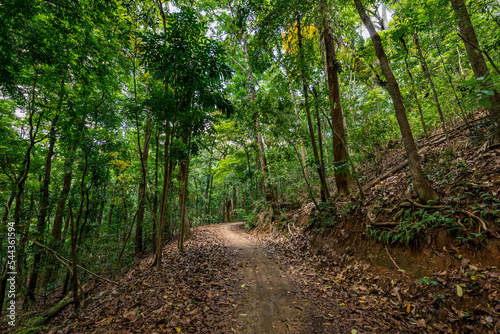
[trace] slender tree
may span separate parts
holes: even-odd
[[[500,92],[497,90],[491,90],[490,86],[492,83],[491,78],[486,76],[488,72],[488,68],[481,51],[474,27],[473,26],[466,6],[463,0],[450,0],[457,20],[462,40],[463,40],[469,59],[473,71],[476,79],[485,78],[481,80],[481,86],[492,93],[487,96],[490,106],[488,109],[493,126],[494,136],[494,142],[499,143],[500,141]]]
[[[387,82],[394,107],[397,119],[405,148],[414,189],[421,200],[425,202],[440,199],[435,190],[431,187],[424,175],[418,157],[417,150],[405,111],[405,108],[399,86],[390,66],[382,44],[380,36],[375,29],[360,0],[355,0],[356,8],[360,17],[369,32],[375,48],[375,52]]]

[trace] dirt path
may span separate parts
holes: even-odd
[[[164,247],[161,271],[154,270],[152,253],[140,260],[114,284],[99,281],[87,297],[86,306],[75,315],[73,307],[68,307],[50,321],[41,333],[59,334],[72,333],[97,334],[168,333],[217,334],[248,333],[263,334],[308,333],[336,334],[365,333],[499,333],[498,267],[478,267],[463,259],[461,267],[449,269],[451,274],[437,273],[430,279],[439,281],[438,285],[421,283],[404,273],[376,267],[365,261],[325,248],[310,252],[308,235],[296,233],[287,239],[268,235],[252,236],[242,229],[243,223],[232,223],[197,227],[186,241],[186,251],[180,254],[174,241]],[[54,295],[53,305],[57,304],[61,297]],[[472,271],[476,272],[475,279],[468,277]],[[487,297],[475,296],[478,291]],[[462,291],[462,296],[457,296],[457,291]],[[47,305],[40,305],[43,312]],[[481,290],[472,290],[479,285]],[[0,327],[0,332],[8,332]]]
[[[241,228],[244,223],[219,224],[221,236],[226,239],[229,245],[235,247],[235,256],[240,267],[241,274],[246,291],[244,295],[245,300],[237,310],[238,321],[237,328],[234,328],[237,333],[243,332],[248,333],[303,333],[301,320],[304,316],[304,311],[307,307],[307,302],[299,300],[295,295],[293,285],[281,272],[280,265],[271,257],[249,236],[242,233]]]

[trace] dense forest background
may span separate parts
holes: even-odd
[[[280,220],[280,210],[311,202],[319,212],[327,212],[335,199],[347,198],[362,202],[367,182],[385,172],[381,163],[386,148],[402,147],[410,172],[408,192],[422,205],[436,205],[447,195],[434,187],[440,171],[422,168],[415,141],[425,143],[441,133],[446,144],[439,162],[451,161],[459,148],[450,133],[458,125],[477,145],[496,148],[500,140],[500,95],[498,62],[500,55],[500,3],[496,0],[341,1],[253,1],[180,1],[4,0],[0,2],[0,196],[2,223],[0,304],[4,304],[9,257],[7,239],[9,222],[14,224],[17,237],[16,250],[17,294],[26,309],[61,285],[63,296],[78,284],[76,271],[89,278],[77,265],[97,273],[117,274],[145,252],[153,252],[158,269],[162,262],[162,245],[177,238],[181,251],[190,227],[232,221],[246,221],[248,228],[256,225],[260,212],[267,212],[270,220]],[[487,198],[489,219],[498,222],[500,206],[496,192],[476,193]]]

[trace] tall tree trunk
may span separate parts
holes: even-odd
[[[431,187],[424,175],[420,165],[416,147],[406,114],[402,97],[398,83],[391,69],[379,35],[376,31],[360,0],[355,0],[356,7],[361,19],[369,32],[384,75],[386,78],[393,103],[399,127],[402,137],[408,161],[410,171],[414,188],[420,199],[425,202],[440,199],[435,190]]]
[[[57,243],[61,240],[61,236],[63,224],[63,217],[64,209],[69,192],[70,192],[72,180],[72,168],[74,157],[74,147],[70,146],[66,154],[66,160],[64,166],[64,174],[63,185],[60,197],[57,204],[51,235]]]
[[[429,137],[426,125],[423,114],[422,108],[420,102],[418,98],[416,86],[415,81],[412,74],[408,64],[407,57],[404,58],[404,59],[407,72],[410,78],[411,85],[411,90],[418,108],[422,126],[425,135],[428,141]]]
[[[135,253],[139,254],[143,252],[143,232],[144,210],[144,198],[146,194],[147,188],[146,175],[147,177],[147,162],[149,154],[149,146],[151,134],[151,116],[148,112],[146,123],[146,129],[142,152],[140,152],[141,166],[141,182],[139,185],[139,205],[138,209],[137,218],[135,240]],[[138,145],[140,145],[140,141],[138,138]]]
[[[225,218],[226,222],[230,222],[231,220],[230,213],[231,215],[231,201],[229,195],[226,195],[225,201]],[[228,188],[227,191],[229,191]]]
[[[84,160],[84,167],[80,184],[80,202],[77,217],[75,231],[74,230],[75,236],[75,240],[78,240],[78,237],[80,229],[80,224],[83,211],[83,208],[85,196],[85,189],[84,191],[85,180],[88,168],[88,155],[90,154],[92,147],[89,147],[87,151],[85,151]]]
[[[37,225],[37,229],[39,237],[37,239],[41,242],[40,237],[43,238],[49,202],[49,190],[51,171],[52,158],[54,154],[54,146],[56,141],[55,128],[57,122],[59,118],[59,113],[53,119],[51,125],[49,138],[49,147],[45,163],[44,175],[40,191],[41,199]],[[35,300],[35,293],[41,259],[42,255],[41,251],[37,250],[34,256],[32,272],[31,271],[28,287],[28,298],[31,302]]]
[[[247,194],[246,196],[247,190],[248,182],[249,181],[245,180],[245,184],[243,188],[243,209],[246,214],[247,211]]]
[[[274,201],[273,194],[272,190],[268,189],[267,181],[267,177],[269,172],[266,159],[265,153],[264,142],[261,134],[259,118],[259,112],[255,109],[254,112],[255,118],[256,134],[259,152],[260,165],[261,171],[263,174],[263,181],[264,191],[266,195],[266,199],[269,203]],[[243,51],[245,56],[246,64],[246,74],[249,82],[250,88],[249,87],[250,93],[249,97],[254,108],[257,108],[255,104],[256,98],[255,83],[254,79],[253,74],[250,67],[250,60],[248,52],[247,42],[247,33],[245,30],[243,37]]]
[[[69,212],[71,223],[71,245],[72,267],[72,281],[73,299],[75,311],[79,311],[78,310],[80,306],[80,302],[78,292],[78,285],[77,268],[76,245],[76,231],[74,219],[71,205],[71,201],[69,201]]]
[[[156,254],[156,242],[157,238],[158,220],[158,171],[159,145],[160,147],[159,140],[159,136],[155,133],[155,140],[156,144],[155,149],[155,173],[154,180],[155,184],[154,188],[153,209],[153,222],[152,241],[151,239],[153,252]]]
[[[301,124],[301,123],[298,110],[298,105],[296,99],[295,94],[293,90],[291,82],[289,82],[289,89],[293,104],[296,118],[296,124],[298,128]],[[302,160],[303,166],[306,166],[306,153],[302,138],[300,138],[301,148],[300,146]],[[305,172],[305,176],[308,177],[308,174],[306,169]]]
[[[190,161],[189,152],[189,136],[187,133],[182,136],[182,140],[184,144],[187,148],[187,152],[180,162],[179,170],[180,192],[179,201],[180,199],[180,217],[179,250],[182,253],[184,249],[184,243],[185,237],[189,236],[190,230],[189,222],[187,214],[187,204],[188,188],[189,166]]]
[[[335,135],[332,135],[335,175],[335,179],[339,196],[348,196],[354,188],[354,181],[349,171],[348,162],[348,155],[347,148],[345,144],[345,131],[341,101],[338,74],[339,68],[339,64],[336,58],[336,48],[332,29],[326,10],[323,5],[322,22],[322,26],[325,49],[327,78],[329,92],[330,110],[330,116],[332,120],[333,131],[335,131]]]
[[[435,102],[442,125],[443,132],[445,135],[447,146],[447,152],[453,152],[451,141],[447,130],[445,121],[444,117],[439,100],[439,98],[430,72],[428,68],[427,63],[421,49],[417,32],[413,29],[413,38],[415,45],[417,49],[417,53],[421,64],[422,70],[424,71],[425,75],[433,93],[433,97]]]
[[[315,160],[316,169],[320,180],[321,188],[321,198],[322,202],[326,202],[329,198],[329,194],[325,175],[324,175],[320,165],[320,156],[318,150],[310,111],[308,89],[304,58],[302,44],[301,25],[300,16],[301,15],[297,14],[297,33],[299,52],[300,69],[302,82],[302,86],[304,97],[304,103],[307,119],[309,131],[313,153]]]
[[[88,217],[91,211],[94,212],[96,206],[98,205],[92,207],[92,210],[90,207],[90,197],[89,193],[92,188],[92,182],[89,186],[85,191],[85,212],[83,222],[80,227],[78,234],[78,244],[81,244],[82,239],[85,231],[87,230],[88,231],[87,225],[88,221]]]
[[[74,158],[74,146],[70,146],[66,153],[66,159],[63,167],[64,175],[63,181],[63,185],[59,199],[57,203],[51,234],[53,241],[57,244],[53,247],[57,251],[61,246],[62,234],[63,226],[64,210],[69,193],[71,189],[73,171],[72,170]],[[50,268],[47,273],[47,277],[52,277],[57,268],[57,263],[53,260],[51,260]],[[63,230],[67,231],[67,227]]]
[[[318,146],[320,157],[320,166],[323,177],[325,181],[325,186],[324,190],[326,199],[330,197],[330,195],[326,181],[326,170],[324,160],[323,135],[322,137],[322,126],[319,114],[319,108],[320,108],[318,95],[315,87],[312,88],[312,92],[315,102],[315,115],[317,124],[318,134]]]
[[[205,195],[205,199],[204,203],[203,214],[206,216],[208,213],[208,195],[210,186],[210,182],[211,176],[209,175],[211,174],[207,174],[206,180]],[[210,173],[210,171],[208,172]]]
[[[170,139],[172,130],[169,122],[167,119],[166,124],[165,132],[164,155],[164,174],[162,195],[160,203],[160,217],[157,236],[156,245],[156,259],[155,257],[156,269],[159,271],[161,267],[161,263],[163,244],[163,233],[165,225],[169,189],[171,174],[171,166],[173,163],[170,157]]]
[[[6,256],[4,262],[2,266],[1,276],[0,279],[0,316],[1,316],[3,308],[6,290],[7,285],[8,273],[8,256]]]
[[[480,50],[479,43],[467,9],[463,0],[450,0],[458,23],[459,29],[463,39],[465,40],[464,44],[476,79],[483,77],[487,74],[488,69],[482,53]],[[500,143],[500,93],[498,90],[494,90],[493,96],[487,98],[492,106],[488,109],[494,129],[494,143]],[[493,83],[489,77],[488,79],[482,81],[482,85],[486,88]]]
[[[247,166],[250,180],[251,196],[251,201],[252,203],[255,197],[254,192],[253,172],[252,174],[251,168],[249,154],[247,147],[245,146],[244,148],[247,159]]]
[[[208,195],[208,202],[207,213],[210,214],[211,210],[211,201],[212,197],[213,179],[213,175],[210,175],[210,181],[209,179],[210,185]]]
[[[235,185],[232,186],[233,190],[232,207],[232,212],[233,218],[235,215],[235,211],[237,208],[237,190]]]
[[[2,274],[0,278],[0,316],[1,316],[3,308],[6,290],[7,285],[8,273],[8,256],[5,256],[5,258],[4,262],[2,266]],[[10,209],[13,202],[16,194],[16,190],[13,190],[9,199],[6,206],[6,210],[2,219],[3,226],[7,226],[6,222],[9,218],[10,213]]]
[[[382,0],[380,6],[381,10],[382,26],[382,30],[388,30],[389,28],[387,16],[387,11],[386,6],[384,1]]]

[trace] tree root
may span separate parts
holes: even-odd
[[[440,205],[441,206],[436,206],[424,205],[416,202],[408,198],[404,199],[412,204],[417,207],[429,209],[437,209],[435,210],[449,209],[457,211],[463,213],[476,220],[480,223],[479,229],[479,233],[481,233],[481,227],[485,232],[489,232],[491,233],[489,229],[487,227],[486,223],[483,219],[464,209],[456,208],[458,209],[452,209],[448,207]],[[465,226],[462,224],[458,222],[457,224],[458,224],[466,230]],[[496,235],[494,235],[498,238],[500,236]]]

